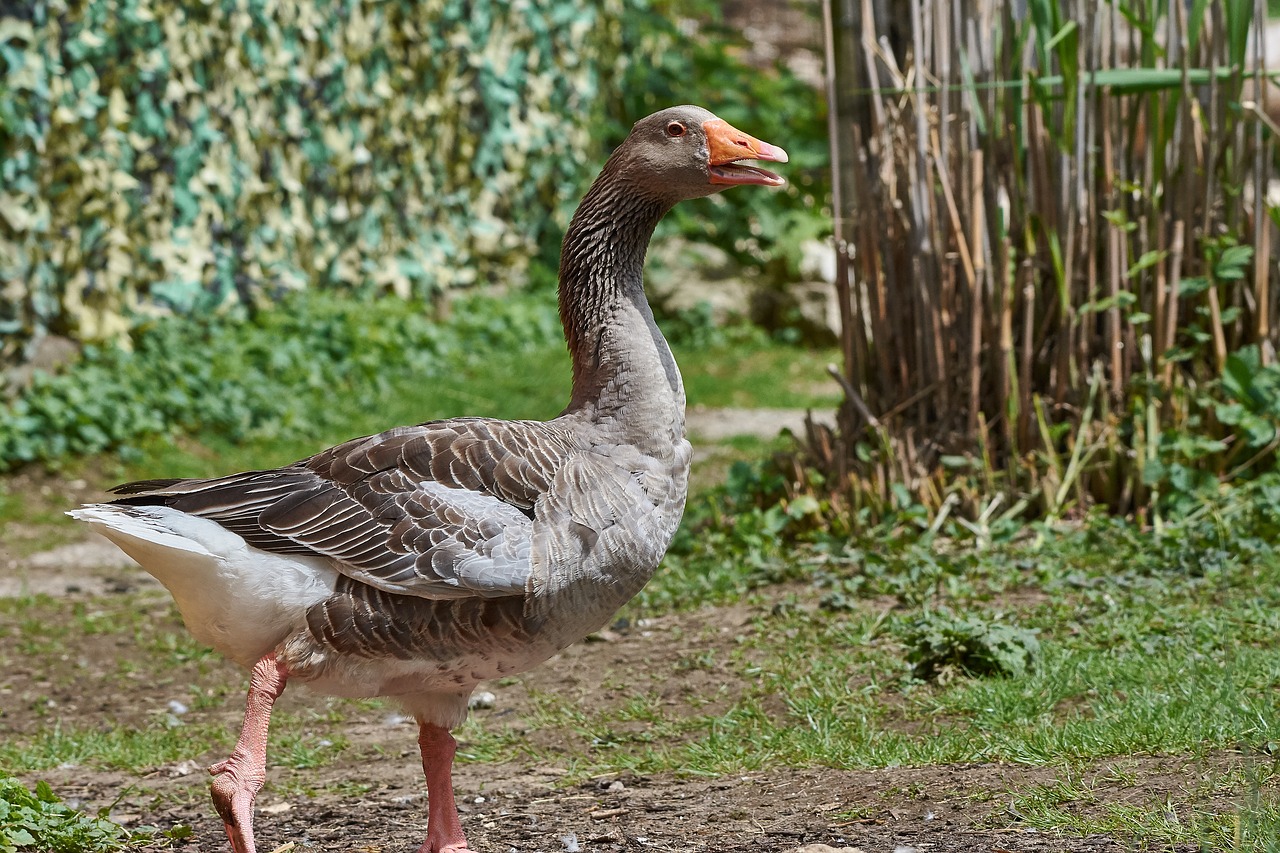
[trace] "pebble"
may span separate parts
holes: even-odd
[[[189,760],[184,760],[166,768],[168,775],[172,777],[178,777],[187,776],[198,772],[203,769],[200,765],[193,761]]]
[[[496,695],[488,691],[481,691],[473,694],[468,701],[468,706],[469,710],[486,709],[492,709],[496,704]]]
[[[848,847],[835,848],[825,844],[817,843],[802,846],[791,852],[794,853],[863,853],[862,848]]]

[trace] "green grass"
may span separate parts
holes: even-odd
[[[709,582],[698,561],[661,573],[631,614],[664,612],[671,606],[756,598],[758,615],[728,647],[704,649],[687,666],[719,667],[733,694],[709,713],[659,702],[671,672],[643,673],[614,706],[585,713],[568,698],[542,696],[536,728],[557,727],[577,737],[573,774],[579,779],[616,771],[723,775],[782,766],[824,766],[849,769],[997,762],[1058,769],[1058,782],[1018,793],[1001,824],[1076,832],[1116,832],[1163,843],[1199,842],[1245,850],[1278,824],[1280,771],[1273,759],[1280,737],[1280,557],[1243,527],[1217,543],[1194,535],[1161,544],[1122,525],[1098,521],[1089,528],[1047,534],[1039,547],[1017,542],[980,553],[961,575],[921,570],[922,556],[899,542],[880,542],[881,550],[904,549],[909,556],[885,561],[899,571],[866,581],[865,566],[811,551],[771,575],[801,580],[783,599],[767,588],[770,574],[722,541],[719,583]],[[1037,631],[1042,649],[1032,670],[1021,676],[922,683],[910,677],[906,628],[921,608],[944,608]],[[1171,756],[1232,765],[1232,772],[1174,793],[1171,804],[1109,802],[1067,790],[1074,779],[1105,761],[1126,756]],[[853,577],[862,578],[861,596],[833,605],[828,591]],[[964,547],[936,540],[924,544],[934,553]]]
[[[563,344],[534,346],[523,352],[485,352],[453,358],[440,372],[426,378],[410,373],[397,376],[380,386],[354,387],[342,398],[318,397],[306,425],[290,433],[256,436],[247,441],[231,441],[215,432],[198,432],[181,438],[159,437],[142,442],[129,457],[137,459],[119,468],[121,477],[200,476],[286,464],[352,437],[377,432],[392,426],[463,415],[518,419],[548,419],[557,416],[569,398],[570,363]],[[754,338],[748,341],[705,348],[688,348],[677,351],[690,406],[808,407],[835,406],[834,390],[801,382],[793,377],[819,377],[832,352],[794,347]],[[741,448],[734,456],[747,459],[762,442],[749,438],[728,440],[725,446]]]
[[[835,351],[781,345],[762,340],[734,344],[728,343],[704,349],[675,347],[675,354],[685,381],[689,406],[753,408],[787,408],[836,407],[840,398],[838,387],[825,374],[825,365],[839,359]]]
[[[67,725],[56,722],[26,737],[9,739],[0,745],[0,765],[10,772],[27,773],[65,767],[89,766],[100,769],[148,772],[162,765],[198,759],[209,750],[229,750],[233,739],[228,729],[220,724],[185,725],[170,727],[161,722],[139,727],[104,727],[99,724]]]
[[[693,619],[680,641],[684,656],[658,667],[603,675],[613,699],[584,705],[571,693],[535,692],[522,719],[477,716],[459,732],[461,761],[519,760],[565,767],[570,781],[626,770],[647,774],[720,775],[782,767],[867,768],[996,762],[1049,769],[1048,780],[1019,787],[968,792],[998,805],[989,824],[1081,833],[1118,833],[1153,843],[1202,843],[1217,849],[1258,850],[1280,820],[1275,754],[1280,748],[1280,558],[1258,534],[1266,525],[1239,517],[1215,537],[1189,527],[1165,541],[1106,520],[973,550],[968,543],[892,533],[851,542],[784,546],[759,530],[725,533],[705,555],[659,573],[650,591],[624,614],[633,620],[712,602],[746,602],[754,615],[727,637]],[[169,762],[192,759],[191,743],[216,754],[230,745],[243,677],[189,642],[159,592],[143,606],[122,598],[69,605],[49,598],[1,602],[0,663],[57,669],[95,643],[124,634],[133,664],[124,671],[94,673],[84,689],[106,696],[138,684],[135,671],[154,674],[205,714],[173,728],[162,717],[131,727],[57,723],[56,715],[0,745],[0,767],[28,774],[68,764],[146,772]],[[942,609],[1037,631],[1041,649],[1030,671],[1016,677],[975,679],[954,671],[938,683],[915,680],[907,662],[909,627],[919,612]],[[333,702],[281,709],[273,739],[274,765],[307,771],[354,755],[341,730],[353,719],[380,720],[381,704]],[[1157,796],[1144,794],[1141,773],[1099,768],[1145,756],[1169,756],[1202,768]],[[672,682],[697,671],[711,672],[721,687],[669,701]],[[314,794],[308,773],[281,772],[277,794]],[[557,749],[542,753],[525,734],[531,728],[553,736]],[[717,558],[721,589],[698,573]]]
[[[1067,828],[1080,834],[1114,834],[1130,838],[1156,839],[1169,844],[1197,844],[1207,850],[1243,850],[1271,853],[1280,849],[1280,803],[1273,793],[1264,794],[1261,787],[1276,775],[1252,770],[1235,772],[1190,792],[1206,797],[1223,788],[1244,793],[1242,806],[1233,810],[1215,810],[1198,803],[1189,807],[1174,797],[1138,805],[1116,801],[1116,787],[1097,780],[1087,780],[1070,772],[1048,784],[1030,786],[1011,793],[1006,812],[1023,827],[1051,831]]]
[[[569,397],[569,359],[562,342],[535,344],[521,349],[452,353],[428,372],[397,364],[385,364],[376,383],[355,381],[336,388],[301,386],[291,391],[295,399],[289,424],[242,434],[212,428],[140,438],[120,452],[64,463],[62,472],[69,478],[84,476],[101,480],[156,476],[201,476],[285,464],[338,442],[394,426],[459,415],[543,419],[556,416]],[[774,343],[762,336],[746,335],[735,341],[700,347],[676,347],[692,407],[833,407],[837,399],[834,385],[822,384],[823,367],[835,353]],[[58,519],[58,507],[0,487],[0,519],[41,525]],[[764,442],[746,436],[729,440],[724,444],[745,458]]]

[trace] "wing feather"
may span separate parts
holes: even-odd
[[[341,444],[294,465],[272,471],[255,471],[212,480],[152,481],[119,487],[120,503],[160,503],[217,521],[256,547],[279,553],[328,555],[341,573],[387,592],[438,598],[524,594],[530,579],[535,508],[573,449],[563,435],[545,423],[455,419],[396,429]]]

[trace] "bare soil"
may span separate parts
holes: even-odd
[[[1135,850],[1135,841],[1102,836],[1068,837],[1019,829],[981,829],[974,825],[1001,812],[999,801],[974,802],[973,793],[1048,779],[1045,772],[994,765],[866,771],[778,770],[712,780],[614,776],[565,788],[552,770],[505,765],[461,765],[454,776],[470,846],[479,851],[559,853],[563,851],[749,851],[790,853],[809,843],[872,851],[936,853]],[[351,797],[332,794],[282,799],[264,793],[256,820],[259,850],[265,853],[293,844],[293,851],[413,851],[426,834],[426,809],[411,756],[399,761],[362,761],[338,768],[347,778],[375,782],[374,789]],[[146,779],[158,793],[179,785],[193,802],[181,805],[154,798],[156,805],[126,800],[113,812],[118,819],[166,825],[191,824],[195,835],[181,849],[201,853],[223,853],[227,847],[220,823],[203,797],[203,779]],[[112,799],[136,779],[94,773],[89,779],[60,778],[62,771],[50,775],[57,790],[89,804]],[[1153,781],[1177,767],[1151,767]],[[849,811],[866,810],[867,817],[848,817]]]

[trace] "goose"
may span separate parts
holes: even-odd
[[[191,635],[250,672],[243,727],[230,757],[210,767],[212,798],[234,853],[254,853],[253,800],[265,782],[268,727],[272,706],[290,681],[339,697],[389,697],[415,718],[427,792],[428,828],[418,853],[456,853],[467,848],[451,785],[456,742],[450,732],[467,717],[469,696],[480,681],[526,671],[601,627],[653,576],[684,512],[691,455],[684,424],[685,394],[679,370],[644,295],[641,268],[657,222],[677,203],[741,185],[781,187],[785,179],[741,160],[788,162],[785,150],[747,135],[699,106],[666,108],[637,122],[588,190],[564,235],[559,273],[559,310],[572,363],[572,397],[562,414],[547,422],[461,417],[401,427],[343,443],[288,466],[206,479],[153,479],[116,486],[116,499],[69,512],[116,544],[169,590]]]

